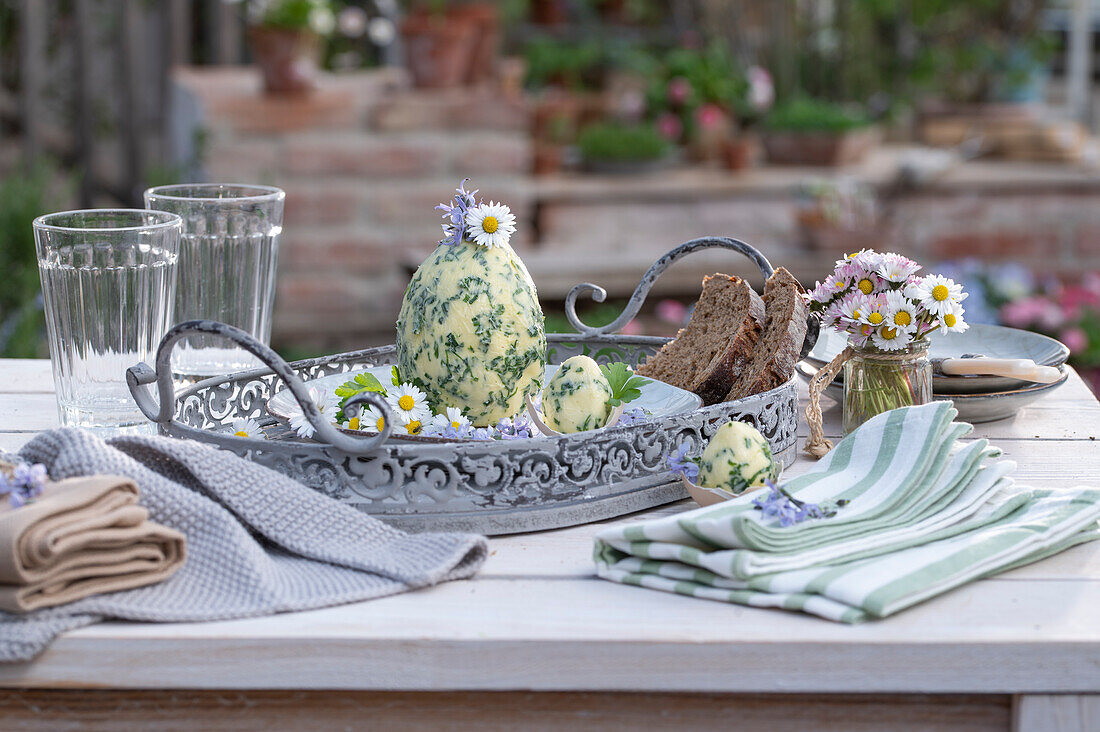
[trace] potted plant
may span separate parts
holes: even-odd
[[[668,141],[684,145],[695,161],[710,161],[723,159],[726,143],[732,138],[735,126],[734,100],[743,95],[746,84],[745,75],[724,44],[713,43],[702,49],[677,48],[662,58],[647,90],[647,107],[657,129]]]
[[[405,62],[415,86],[425,88],[455,87],[465,84],[469,76],[479,35],[480,23],[478,17],[448,6],[447,0],[428,0],[416,4],[401,23],[401,35],[404,46]]]
[[[859,161],[880,140],[880,131],[866,114],[841,105],[799,96],[776,106],[764,121],[765,133],[762,141],[769,161],[779,164],[830,166],[850,164]]]
[[[633,174],[654,170],[667,163],[670,144],[650,125],[631,125],[618,122],[601,122],[589,125],[581,130],[577,142],[581,158],[586,169],[592,172],[614,174]]]
[[[329,0],[272,0],[261,2],[247,2],[248,38],[252,54],[261,69],[265,92],[273,94],[300,94],[314,89],[321,49],[320,38],[331,33],[335,26],[335,16]]]

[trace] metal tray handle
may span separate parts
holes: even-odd
[[[633,319],[641,309],[654,283],[673,263],[694,252],[714,248],[724,248],[743,254],[757,266],[766,280],[775,271],[767,258],[756,248],[742,241],[726,237],[701,237],[687,242],[670,251],[655,262],[643,276],[623,311],[613,322],[601,327],[589,326],[582,321],[576,311],[577,299],[587,293],[594,302],[604,302],[607,295],[606,289],[591,283],[581,283],[572,288],[565,298],[565,313],[569,322],[579,333],[587,335],[605,335],[617,333]],[[799,358],[805,358],[816,342],[819,330],[819,320],[810,315],[807,319],[807,331]]]
[[[357,415],[361,405],[368,404],[379,409],[383,415],[383,430],[377,435],[365,438],[342,433],[322,416],[309,396],[308,388],[282,357],[241,329],[211,320],[192,320],[175,325],[165,335],[158,348],[155,371],[143,362],[127,369],[126,378],[129,389],[138,406],[147,418],[164,427],[173,424],[179,427],[187,427],[173,418],[175,391],[172,375],[171,354],[178,340],[193,335],[211,335],[221,337],[233,342],[256,356],[284,382],[295,398],[315,432],[317,439],[345,452],[356,455],[373,451],[384,443],[391,433],[394,422],[389,406],[381,396],[373,393],[363,393],[349,399],[344,409],[353,416]],[[264,447],[264,441],[228,436],[243,443],[256,443],[254,447]],[[156,383],[159,396],[159,404],[153,398],[147,386]]]

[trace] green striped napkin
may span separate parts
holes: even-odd
[[[597,536],[595,555],[599,576],[615,581],[755,606],[798,609],[835,620],[853,622],[870,617],[880,617],[975,578],[1040,558],[1089,538],[1100,513],[1094,491],[1038,492],[1016,488],[1006,476],[1015,466],[1009,460],[983,464],[1001,453],[982,439],[960,446],[957,439],[971,430],[970,426],[951,422],[957,413],[947,401],[880,414],[851,434],[809,472],[784,484],[787,491],[801,500],[823,503],[843,498],[851,501],[830,518],[812,519],[785,528],[753,507],[753,493],[717,505],[638,525],[612,528]],[[949,552],[952,561],[944,562],[930,547]],[[1012,537],[1008,547],[991,540]]]

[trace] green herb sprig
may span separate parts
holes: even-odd
[[[619,362],[599,366],[611,386],[612,396],[608,403],[613,407],[630,402],[641,396],[641,387],[651,383],[651,380],[636,376],[627,364]]]
[[[357,375],[351,380],[336,388],[335,393],[340,399],[338,412],[335,416],[337,423],[341,424],[347,421],[343,411],[344,407],[350,398],[361,393],[371,392],[386,396],[387,392],[379,380],[370,373],[362,373]]]

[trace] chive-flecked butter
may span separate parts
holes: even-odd
[[[568,358],[549,381],[542,395],[542,411],[546,424],[559,432],[570,433],[596,429],[604,426],[611,411],[609,401],[612,397],[612,389],[607,379],[593,359],[583,354]]]
[[[525,394],[534,396],[539,390],[547,353],[544,318],[533,281],[521,260],[509,245],[484,247],[465,240],[451,246],[441,245],[418,267],[405,292],[397,325],[396,349],[400,373],[407,379],[414,379],[425,391],[434,410],[457,406],[478,426],[486,426],[523,411]]]
[[[766,479],[776,481],[782,468],[774,459],[767,440],[752,426],[742,422],[732,421],[719,428],[709,442],[700,459],[699,484],[705,486],[739,494],[751,487],[763,486]]]

